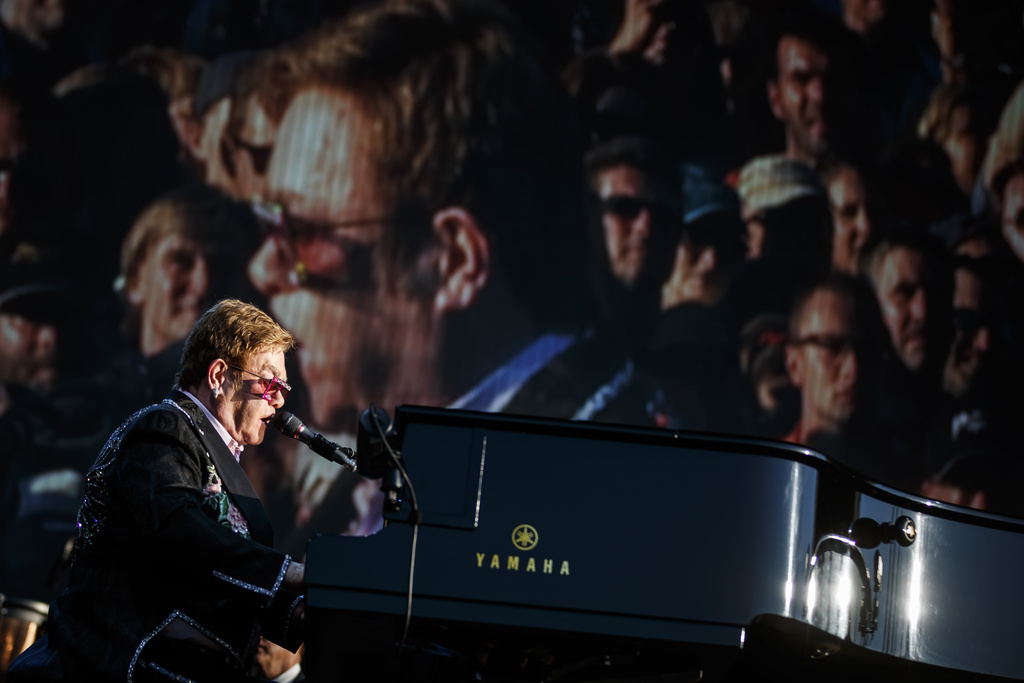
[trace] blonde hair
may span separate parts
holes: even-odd
[[[952,133],[952,120],[954,111],[957,107],[966,103],[964,96],[964,87],[956,84],[941,84],[934,89],[918,121],[917,128],[918,137],[941,143],[947,142]]]
[[[164,92],[171,101],[181,98],[190,98],[195,91],[200,77],[206,65],[205,60],[193,54],[178,49],[157,47],[152,45],[143,45],[133,49],[118,61],[118,65],[153,79]]]
[[[135,283],[147,258],[154,248],[170,235],[196,244],[209,259],[216,260],[222,275],[234,275],[234,268],[227,266],[220,254],[234,249],[243,252],[248,247],[255,248],[258,237],[258,227],[248,207],[235,201],[219,190],[201,183],[190,183],[165,193],[143,210],[134,222],[122,245],[120,273],[114,283],[114,288],[125,301],[126,307],[123,331],[128,337],[136,336],[139,325],[138,315],[133,306],[127,304],[127,293]]]
[[[294,336],[275,322],[269,315],[254,305],[235,299],[225,299],[216,303],[200,317],[185,342],[180,371],[176,379],[176,386],[180,388],[198,387],[212,362],[220,358],[230,365],[245,367],[252,356],[267,350],[287,352],[295,348]],[[242,378],[236,375],[235,379],[236,389],[240,386]]]
[[[985,159],[980,170],[990,203],[997,215],[1001,213],[1002,207],[1001,191],[1006,182],[1001,184],[997,181],[1006,179],[1008,170],[1024,158],[1024,82],[1020,82],[1004,106],[995,129],[990,138]]]
[[[953,129],[955,112],[959,109],[966,108],[970,113],[969,127],[972,134],[982,139],[989,133],[994,125],[994,117],[991,105],[985,93],[976,86],[959,84],[941,84],[935,88],[918,120],[917,129],[918,137],[944,145],[956,131]]]
[[[554,309],[570,303],[561,293],[573,291],[583,266],[567,262],[562,256],[585,239],[585,185],[581,139],[570,100],[511,11],[501,3],[463,0],[393,0],[368,5],[348,15],[342,23],[324,26],[294,45],[297,92],[309,88],[328,88],[348,97],[365,125],[366,148],[372,152],[371,186],[377,191],[380,206],[392,207],[394,220],[384,229],[378,255],[384,283],[413,295],[429,295],[417,265],[435,238],[429,216],[447,206],[461,206],[473,215],[489,241],[501,244],[491,265],[505,275],[514,294],[540,314],[561,321],[566,311]],[[536,244],[558,244],[538,251]]]

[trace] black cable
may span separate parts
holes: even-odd
[[[401,640],[399,646],[399,652],[404,648],[411,621],[411,610],[412,606],[416,551],[418,536],[418,529],[422,518],[412,483],[404,467],[386,437],[377,415],[376,404],[370,403],[370,414],[378,434],[394,465],[398,470],[409,493],[410,504],[412,508],[409,518],[412,524],[413,530],[410,553],[408,587],[407,592],[407,611]]]

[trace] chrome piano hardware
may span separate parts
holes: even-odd
[[[383,531],[364,539],[321,534],[310,542],[307,555],[307,662],[311,676],[351,675],[379,681],[476,680],[676,680],[743,681],[778,672],[786,681],[853,680],[975,681],[1024,680],[1024,660],[1019,651],[1024,594],[1019,572],[1024,563],[1024,521],[940,503],[874,484],[809,449],[772,441],[405,406],[398,408],[388,440],[400,456],[420,502],[414,516],[401,488],[394,494]],[[426,658],[434,662],[427,672],[413,669]],[[411,611],[407,640],[403,639],[407,609]]]

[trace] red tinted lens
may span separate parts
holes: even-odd
[[[263,395],[263,399],[270,400],[274,396],[276,392],[280,392],[282,399],[286,399],[290,392],[290,386],[275,376],[271,381],[266,391]]]
[[[369,287],[373,281],[374,264],[373,259],[373,246],[336,234],[317,237],[299,236],[294,242],[295,255],[306,275],[325,285],[358,289]]]

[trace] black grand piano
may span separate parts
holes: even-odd
[[[380,479],[387,496],[384,530],[370,537],[317,536],[309,542],[307,558],[307,676],[319,681],[531,681],[860,680],[953,681],[1024,680],[1024,521],[931,501],[872,484],[812,450],[772,441],[404,406],[391,424],[382,410],[362,417],[359,441],[360,469]]]

